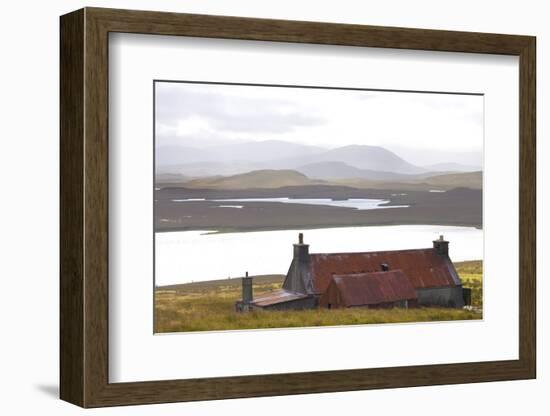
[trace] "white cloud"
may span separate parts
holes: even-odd
[[[272,139],[328,147],[336,147],[351,144],[381,145],[390,148],[408,148],[427,151],[470,152],[481,152],[483,145],[483,96],[350,90],[223,85],[211,84],[157,83],[157,138],[159,142],[186,145],[200,143],[197,139],[204,136],[217,142],[241,140],[259,141]]]

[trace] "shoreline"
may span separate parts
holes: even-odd
[[[477,230],[483,230],[482,224],[452,223],[395,222],[390,223],[364,224],[352,224],[348,225],[342,224],[334,224],[310,225],[301,227],[297,226],[290,227],[286,226],[281,227],[277,226],[256,227],[250,228],[218,227],[210,229],[207,227],[175,227],[170,229],[166,228],[154,230],[154,234],[161,233],[197,231],[207,231],[203,234],[208,235],[235,233],[249,233],[254,232],[277,231],[302,230],[312,230],[338,228],[382,227],[401,226],[431,226],[454,227],[460,227],[473,228]]]

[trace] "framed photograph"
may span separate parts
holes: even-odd
[[[61,17],[61,306],[61,399],[85,407],[156,403],[536,378],[535,171],[535,37],[91,8],[84,8]]]

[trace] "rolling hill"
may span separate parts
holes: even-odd
[[[340,179],[324,180],[311,178],[300,172],[293,170],[259,170],[241,174],[226,176],[220,175],[196,179],[179,181],[173,180],[163,183],[168,186],[177,186],[192,189],[270,189],[286,187],[322,185],[331,186],[347,186],[362,189],[425,190],[448,190],[456,188],[482,189],[482,172],[457,173],[420,177],[401,178],[397,180],[371,180],[359,178],[353,179]],[[159,186],[163,184],[158,182]]]
[[[296,171],[290,170],[259,170],[241,174],[223,177],[214,177],[191,180],[183,184],[186,188],[213,189],[239,189],[262,188],[267,189],[288,186],[302,186],[313,185],[322,183],[322,181],[315,181]]]
[[[319,161],[339,161],[360,169],[366,169],[375,171],[379,171],[410,174],[426,172],[426,169],[414,165],[401,158],[394,153],[382,147],[377,146],[357,145],[350,145],[330,150],[319,155],[313,156]]]
[[[447,174],[432,176],[428,178],[425,178],[419,182],[435,186],[438,186],[446,188],[464,187],[474,189],[482,189],[482,174],[481,170],[476,172],[470,172]]]
[[[163,146],[158,148],[156,154],[156,183],[184,185],[196,189],[202,188],[223,189],[276,188],[286,186],[304,186],[320,184],[379,189],[425,190],[430,188],[446,190],[456,187],[466,187],[474,189],[481,189],[481,171],[472,171],[474,166],[443,162],[428,166],[420,167],[410,163],[391,151],[379,146],[351,145],[332,149],[274,140],[255,142],[243,142],[212,146],[204,149],[176,146]]]
[[[360,169],[342,162],[331,161],[327,162],[321,162],[304,165],[295,169],[311,178],[323,179],[327,180],[336,179],[343,179],[358,178],[374,180],[393,180],[410,179],[412,175],[400,174],[392,172],[371,170],[367,169]]]
[[[438,163],[423,167],[427,169],[433,171],[439,171],[460,172],[473,172],[481,170],[480,166],[468,165],[457,163]]]
[[[464,173],[440,174],[427,177],[414,178],[409,180],[393,181],[376,181],[364,179],[350,179],[336,180],[331,183],[363,189],[383,189],[406,190],[448,190],[456,188],[482,189],[482,172],[466,172]]]

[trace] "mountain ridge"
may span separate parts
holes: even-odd
[[[358,178],[376,180],[403,179],[407,179],[414,175],[390,172],[356,168],[343,162],[331,161],[326,162],[318,162],[305,165],[296,168],[296,170],[311,178],[328,180],[335,179],[343,179]]]
[[[329,181],[310,178],[302,173],[294,170],[280,170],[266,169],[241,174],[226,176],[214,176],[177,182],[169,182],[164,185],[194,189],[271,189],[292,186],[312,186],[316,185],[339,186],[348,186],[360,189],[389,189],[448,190],[456,188],[482,189],[482,172],[455,173],[431,176],[426,178],[415,178],[399,181],[356,179],[346,179]]]
[[[218,146],[206,149],[197,149],[189,147],[167,146],[162,146],[157,149],[155,157],[157,173],[177,173],[188,176],[209,176],[219,174],[237,174],[252,170],[271,169],[296,169],[301,166],[318,163],[341,162],[354,168],[404,174],[413,174],[424,173],[429,170],[410,163],[391,151],[380,146],[360,145],[350,145],[329,149],[316,146],[298,144],[274,140],[252,142]]]

